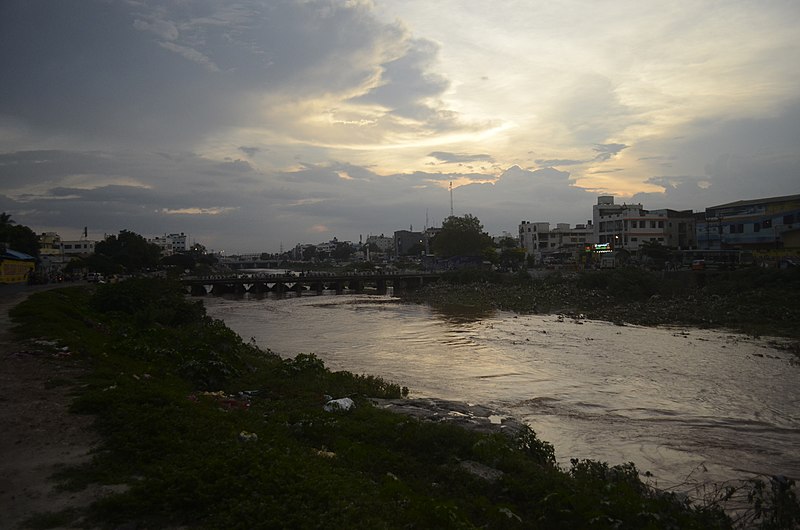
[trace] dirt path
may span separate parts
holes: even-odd
[[[68,409],[75,380],[81,373],[80,365],[65,352],[54,353],[55,347],[17,340],[9,331],[12,324],[7,312],[35,291],[44,289],[49,286],[25,287],[0,285],[0,478],[0,529],[22,528],[22,523],[34,514],[46,512],[57,512],[67,508],[85,506],[103,493],[98,487],[75,493],[56,490],[51,475],[63,467],[86,461],[92,448],[98,441],[90,427],[91,418],[68,413]]]

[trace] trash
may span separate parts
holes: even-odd
[[[238,439],[243,442],[253,442],[258,441],[258,435],[255,433],[250,432],[246,431],[241,431],[238,436]]]
[[[354,407],[355,405],[354,401],[349,398],[342,398],[338,399],[329,400],[324,406],[324,410],[328,412],[343,411],[347,411]]]

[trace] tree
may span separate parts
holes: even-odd
[[[434,237],[432,246],[434,253],[438,256],[446,258],[454,256],[480,256],[485,248],[492,246],[492,241],[489,235],[483,231],[483,227],[478,218],[469,213],[462,217],[454,216],[448,217],[443,223],[441,231]]]
[[[0,243],[6,243],[9,249],[28,254],[35,257],[39,257],[39,244],[38,237],[35,232],[26,226],[18,224],[11,219],[11,215],[4,212],[0,215]]]
[[[11,215],[5,212],[1,212],[3,213],[0,213],[0,227],[7,225],[16,224],[14,223],[16,222],[11,219]]]
[[[302,257],[304,261],[312,261],[316,257],[317,253],[317,247],[313,245],[310,245],[303,249],[302,253]]]
[[[349,259],[352,253],[352,248],[349,243],[341,242],[337,242],[335,247],[332,253],[333,258],[339,261],[344,261]]]
[[[110,258],[112,262],[122,267],[128,272],[137,272],[144,269],[156,267],[159,261],[161,251],[158,245],[147,242],[145,238],[133,232],[123,229],[118,236],[109,236],[103,241],[98,243],[95,247],[95,253]]]

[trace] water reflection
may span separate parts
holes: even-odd
[[[435,308],[405,304],[384,296],[308,296],[297,298],[227,299],[205,298],[209,314],[222,319],[244,338],[254,337],[261,346],[289,357],[301,352],[316,352],[331,368],[378,375],[412,388],[412,394],[485,404],[506,411],[532,426],[542,438],[554,443],[560,462],[573,457],[604,460],[614,464],[632,461],[643,471],[651,471],[663,486],[678,484],[698,469],[703,469],[701,480],[740,478],[743,473],[781,474],[800,479],[800,390],[796,384],[799,367],[790,363],[791,355],[770,346],[767,342],[708,330],[648,328],[538,315],[525,316],[466,308]]]
[[[482,320],[493,317],[497,311],[491,308],[485,308],[474,306],[470,306],[450,304],[438,304],[430,307],[431,313],[442,320],[454,324],[466,324]]]

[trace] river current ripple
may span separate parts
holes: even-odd
[[[603,460],[612,465],[632,461],[641,472],[650,471],[657,486],[672,489],[687,482],[704,483],[746,478],[755,474],[781,474],[800,480],[800,367],[787,352],[777,349],[769,340],[710,330],[629,326],[549,315],[519,315],[503,312],[442,312],[426,306],[403,304],[388,296],[328,295],[293,298],[203,298],[209,316],[221,319],[242,337],[285,357],[314,352],[332,369],[371,374],[410,387],[413,396],[440,398],[489,405],[530,425],[539,437],[554,444],[559,462],[566,465],[571,458]]]

